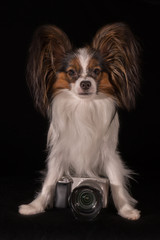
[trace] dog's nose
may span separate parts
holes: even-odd
[[[89,81],[83,81],[80,83],[80,87],[84,90],[89,90],[89,89],[91,86],[91,82]]]

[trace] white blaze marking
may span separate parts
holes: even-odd
[[[87,67],[89,63],[89,61],[91,58],[91,56],[88,52],[86,48],[82,48],[78,50],[78,54],[77,55],[78,57],[82,68],[82,72],[81,77],[86,77],[87,73]]]

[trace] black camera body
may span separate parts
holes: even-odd
[[[108,191],[109,187],[109,182],[107,178],[79,178],[75,177],[71,178],[70,176],[64,176],[57,182],[55,192],[55,199],[54,206],[58,208],[65,208],[69,206],[71,209],[76,219],[81,220],[93,220],[98,215],[102,208],[106,208],[107,206]]]

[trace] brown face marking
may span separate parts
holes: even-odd
[[[62,89],[70,89],[69,83],[67,79],[67,74],[65,72],[61,72],[57,74],[57,79],[55,83],[53,85],[53,90],[55,96],[58,92],[59,91]]]
[[[99,61],[99,59],[95,57],[91,57],[93,58],[89,59],[88,63],[86,66],[86,78],[88,77],[92,78],[96,82],[97,88],[97,93],[102,93],[106,94],[106,96],[114,97],[115,96],[115,92],[114,88],[109,79],[109,75],[108,74],[104,68],[103,63]],[[54,95],[55,94],[56,94],[62,89],[69,89],[70,91],[71,87],[70,84],[73,83],[80,78],[83,73],[83,69],[81,64],[82,64],[77,56],[75,55],[67,62],[67,66],[62,71],[62,72],[57,73],[57,77],[56,81],[53,86]]]
[[[95,79],[97,81],[99,81],[101,77],[102,73],[102,69],[100,65],[99,64],[98,60],[94,58],[93,58],[89,61],[88,68],[88,75]]]
[[[74,58],[70,61],[67,69],[66,70],[67,75],[68,79],[68,80],[70,83],[75,82],[78,78],[80,74],[82,69],[80,65],[79,59],[76,57]]]
[[[89,69],[93,69],[95,67],[99,65],[99,63],[97,59],[95,58],[91,58],[89,62],[88,67]]]
[[[112,97],[116,94],[115,93],[114,89],[109,80],[109,77],[107,73],[106,72],[102,72],[102,73],[99,83],[98,88],[98,92],[100,92],[104,93],[109,96],[113,96]]]
[[[94,79],[97,83],[97,92],[100,92],[113,97],[114,95],[114,89],[112,85],[109,80],[109,77],[106,71],[103,71],[102,67],[101,67],[99,62],[98,59],[94,58],[92,58],[89,63],[88,67],[89,75],[94,78]]]

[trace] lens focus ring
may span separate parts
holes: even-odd
[[[79,209],[80,207],[82,211],[89,210],[87,211],[92,211],[92,210],[96,205],[96,197],[93,191],[94,190],[88,189],[85,189],[81,190],[81,191],[77,193],[77,202]]]
[[[100,211],[102,207],[102,198],[103,198],[100,192],[96,189],[89,186],[82,186],[74,189],[71,195],[70,200],[70,206],[76,218],[86,220],[91,220],[95,218],[98,214]]]

